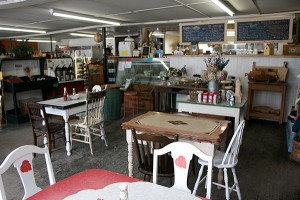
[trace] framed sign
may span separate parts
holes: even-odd
[[[235,42],[253,42],[251,43],[257,42],[255,43],[262,42],[268,43],[277,42],[292,42],[292,32],[293,22],[292,18],[285,18],[283,19],[273,19],[259,20],[241,21],[237,21],[235,30],[236,32]]]
[[[180,37],[181,43],[193,43],[191,44],[198,43],[225,43],[226,41],[226,34],[227,30],[225,22],[219,22],[221,23],[201,24],[180,24]]]

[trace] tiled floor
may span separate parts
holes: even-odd
[[[252,200],[257,199],[264,200],[287,200],[300,199],[299,181],[300,175],[300,165],[289,160],[286,147],[285,134],[285,126],[274,122],[259,120],[251,120],[246,123],[245,132],[240,152],[239,161],[236,169],[243,199]],[[99,168],[113,171],[124,174],[128,174],[127,165],[127,145],[125,137],[125,131],[121,129],[121,123],[130,119],[130,116],[126,118],[106,123],[105,127],[107,135],[108,147],[105,147],[104,142],[100,140],[94,142],[94,155],[90,154],[89,146],[81,143],[74,143],[71,157],[67,156],[63,143],[58,144],[51,157],[55,173],[56,180],[58,181],[75,173],[91,168]],[[0,164],[4,160],[5,156],[14,149],[19,146],[32,143],[31,129],[28,123],[18,125],[12,125],[4,126],[0,132]],[[11,168],[4,177],[5,185],[10,199],[20,199],[23,195],[23,191],[21,183],[17,179],[17,173]],[[47,177],[43,166],[40,161],[44,158],[36,157],[34,161],[36,165],[35,168],[40,173],[37,173],[37,182],[43,187],[47,185]],[[219,191],[213,186],[212,199],[225,199],[225,195],[223,190]],[[144,177],[137,171],[137,162],[134,165],[134,177],[140,178]],[[191,187],[194,183],[196,176],[192,172],[188,181]],[[206,196],[202,185],[198,192],[199,195]],[[230,199],[237,199],[237,195],[233,192]],[[170,180],[161,180],[161,184],[168,184]],[[217,171],[216,169],[213,174],[216,175]]]

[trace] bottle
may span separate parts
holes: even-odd
[[[64,94],[63,92],[64,101],[67,101],[68,100],[68,96],[67,89],[68,88],[64,87]]]
[[[122,183],[119,187],[120,191],[120,200],[128,200],[128,185],[126,183]]]
[[[72,96],[73,95],[77,94],[76,93],[75,88],[73,88]]]

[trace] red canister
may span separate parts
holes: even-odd
[[[209,93],[205,92],[206,93],[203,93],[202,99],[203,103],[208,103],[208,99]]]
[[[213,99],[214,93],[209,93],[208,98],[208,103],[213,103]]]

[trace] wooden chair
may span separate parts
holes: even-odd
[[[44,154],[46,162],[47,169],[50,185],[52,185],[56,182],[55,179],[52,165],[49,152],[47,146],[45,148],[41,148],[33,145],[26,145],[18,148],[13,151],[8,155],[0,166],[0,199],[5,200],[7,199],[2,178],[2,174],[3,174],[11,167],[12,163],[17,170],[21,179],[24,189],[25,193],[22,200],[24,200],[36,193],[42,190],[41,188],[36,185],[33,169],[33,164],[32,162],[33,158],[33,154]]]
[[[44,105],[42,104],[37,103],[33,102],[28,102],[27,105],[29,118],[31,123],[34,141],[34,145],[37,146],[42,146],[48,144],[48,148],[51,155],[52,147],[55,148],[55,140],[59,139],[60,138],[65,138],[65,126],[63,121],[59,120],[49,120],[47,113],[46,113]],[[38,144],[38,140],[39,137],[44,137],[43,144]]]
[[[213,155],[208,155],[202,152],[202,151],[192,144],[187,142],[175,142],[166,146],[161,149],[154,149],[153,174],[153,183],[157,183],[158,161],[158,156],[164,155],[170,153],[173,159],[174,167],[175,178],[174,185],[171,187],[191,194],[191,190],[187,186],[187,181],[189,169],[190,162],[194,155],[208,162],[208,168],[207,177],[208,175],[207,193],[206,198],[210,199],[211,191],[211,185],[209,184],[211,181],[212,163]],[[202,171],[198,172],[202,174]]]
[[[153,149],[158,149],[163,147],[166,145],[177,141],[177,136],[172,138],[155,134],[147,133],[136,134],[135,130],[132,130],[133,135],[134,145],[139,165],[138,170],[142,173],[144,174],[144,180],[149,181],[150,181],[151,177],[153,174]],[[174,176],[174,171],[172,159],[169,155],[164,155],[159,158],[158,176],[161,177],[169,177],[170,179],[170,184],[172,184],[172,179]]]
[[[92,141],[99,137],[104,140],[106,147],[107,144],[104,127],[104,107],[106,91],[106,88],[98,92],[90,92],[86,91],[87,98],[86,99],[86,110],[84,114],[83,113],[84,117],[79,120],[74,121],[70,121],[70,136],[71,142],[76,141],[86,143],[90,145],[91,154],[93,154]]]
[[[242,199],[240,190],[235,170],[235,166],[237,165],[238,161],[238,156],[239,150],[241,143],[245,124],[245,120],[243,120],[239,125],[234,134],[229,144],[225,153],[220,151],[216,151],[214,155],[213,162],[213,167],[215,167],[219,169],[223,169],[224,173],[224,184],[225,185],[214,182],[212,183],[215,185],[225,188],[226,199],[229,200],[230,198],[229,194],[233,191],[237,192],[238,198],[240,200]],[[229,189],[228,181],[228,178],[227,169],[231,169],[233,175],[234,183]],[[205,177],[201,180],[201,174],[199,173],[194,189],[193,193],[196,193],[196,191],[199,185],[203,181]],[[198,161],[201,166],[200,171],[203,170],[203,167],[208,165],[209,163],[203,159],[199,159]]]

